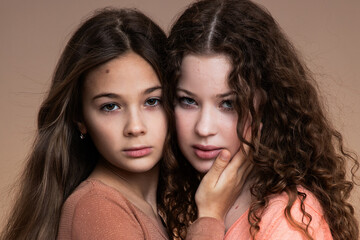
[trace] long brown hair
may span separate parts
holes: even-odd
[[[83,180],[87,178],[97,163],[98,153],[89,136],[82,140],[75,122],[81,120],[81,88],[85,75],[94,68],[127,52],[132,51],[144,58],[153,67],[161,82],[163,81],[163,62],[165,55],[166,36],[160,27],[139,11],[130,9],[115,9],[106,8],[97,11],[77,29],[65,48],[58,62],[48,95],[41,105],[38,115],[38,126],[37,135],[20,182],[19,193],[11,214],[2,234],[1,238],[6,240],[17,239],[56,239],[61,209],[65,200],[79,184]]]
[[[186,9],[172,27],[168,40],[168,74],[165,90],[168,95],[167,101],[172,107],[176,97],[176,86],[181,75],[180,68],[183,57],[187,54],[223,54],[231,58],[232,70],[228,80],[229,87],[237,93],[236,109],[239,116],[245,116],[245,112],[251,114],[253,139],[249,144],[253,152],[254,177],[251,192],[253,199],[249,211],[248,220],[250,224],[250,231],[253,239],[259,230],[262,213],[268,202],[268,195],[286,192],[290,199],[284,212],[288,221],[311,240],[308,228],[312,217],[306,212],[304,201],[306,194],[298,192],[297,186],[301,185],[312,192],[320,202],[334,239],[357,239],[359,230],[354,214],[354,209],[347,201],[354,183],[346,180],[346,161],[353,161],[352,177],[359,166],[356,157],[344,150],[342,135],[334,129],[324,111],[316,84],[310,72],[271,15],[264,9],[248,0],[203,0],[194,3]],[[197,212],[194,196],[200,180],[200,176],[181,153],[177,145],[176,131],[172,131],[172,149],[178,161],[169,162],[168,186],[164,197],[167,209],[169,234],[183,238],[186,234],[186,229],[196,218]],[[290,210],[297,198],[301,201],[301,210],[304,216],[303,223],[297,223],[291,216]],[[238,130],[239,139],[246,143],[241,135],[244,117],[239,117]],[[259,109],[255,110],[253,99],[259,92],[260,100]],[[261,123],[263,124],[261,136],[256,135]],[[170,129],[175,129],[174,119],[171,120]]]

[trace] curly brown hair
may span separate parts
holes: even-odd
[[[203,0],[194,3],[186,9],[172,27],[168,40],[168,77],[165,86],[166,100],[172,109],[176,95],[176,87],[179,79],[182,59],[187,54],[224,54],[231,59],[232,70],[228,80],[229,87],[237,93],[236,108],[239,116],[244,116],[247,111],[251,113],[253,138],[250,144],[254,157],[252,161],[254,166],[251,192],[253,199],[249,211],[248,220],[250,224],[250,231],[253,239],[259,230],[262,213],[268,202],[268,195],[286,192],[289,198],[285,213],[287,220],[311,240],[308,228],[312,218],[303,205],[307,194],[298,191],[297,186],[301,185],[313,193],[321,204],[334,239],[358,239],[359,231],[353,208],[347,201],[354,184],[355,171],[360,167],[356,156],[344,150],[342,135],[334,129],[325,113],[315,80],[295,49],[267,10],[248,0]],[[198,217],[194,197],[201,178],[194,168],[189,164],[178,148],[174,119],[171,119],[170,128],[172,132],[172,149],[178,161],[168,161],[169,174],[167,178],[167,190],[164,194],[164,206],[170,235],[184,239],[186,232],[186,228]],[[303,223],[297,223],[292,217],[290,211],[296,199],[301,200],[301,210],[304,216]],[[346,180],[346,161],[351,161],[353,165],[351,173],[354,181]],[[241,135],[244,118],[239,117],[238,130],[239,139],[244,142]],[[258,92],[261,97],[259,108],[255,109],[253,99]],[[261,136],[256,135],[261,123],[263,124]]]

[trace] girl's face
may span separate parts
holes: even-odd
[[[161,102],[161,86],[158,78],[152,67],[141,57],[131,52],[110,61],[91,71],[86,77],[83,88],[82,104],[83,108],[83,122],[78,123],[79,128],[82,133],[88,133],[91,137],[96,147],[103,158],[110,163],[119,169],[129,172],[144,172],[153,168],[158,162],[162,155],[163,147],[167,131],[167,120]]]
[[[195,55],[189,54],[184,57],[181,66],[181,76],[177,88],[177,102],[175,108],[176,126],[179,145],[183,154],[197,171],[203,173],[207,172],[222,149],[228,149],[233,157],[240,147],[240,141],[237,135],[237,125],[238,115],[233,106],[235,99],[235,93],[229,88],[227,83],[228,75],[231,69],[231,65],[228,59],[225,55]]]

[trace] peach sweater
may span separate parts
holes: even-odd
[[[97,180],[85,180],[68,198],[63,205],[57,239],[60,240],[69,240],[74,239],[78,240],[85,239],[89,240],[94,239],[108,240],[113,239],[140,240],[144,239],[149,240],[168,240],[168,236],[164,228],[160,227],[157,222],[150,218],[144,213],[124,197],[121,193]],[[189,229],[187,240],[195,240],[223,239],[224,233],[224,224],[217,220],[212,218],[199,218]]]
[[[268,206],[264,212],[260,224],[260,229],[256,236],[256,240],[299,240],[306,239],[304,235],[293,227],[287,220],[284,214],[284,210],[287,204],[288,198],[286,193],[282,193],[282,194],[271,196]],[[306,193],[307,196],[304,202],[306,212],[312,216],[312,220],[309,227],[309,231],[312,237],[317,240],[329,240],[333,239],[328,225],[323,214],[322,208],[313,194],[300,186],[297,191]],[[246,211],[228,230],[225,236],[225,240],[246,240],[251,239],[249,231],[250,226],[248,222],[248,211]],[[291,210],[291,215],[296,221],[301,223],[303,214],[300,209],[300,200],[297,200],[294,204]]]

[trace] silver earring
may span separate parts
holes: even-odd
[[[85,134],[82,133],[81,132],[80,137],[82,140],[85,139]]]

